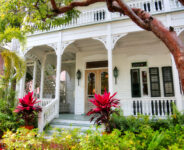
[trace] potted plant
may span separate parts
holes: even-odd
[[[37,101],[37,99],[33,97],[33,92],[28,92],[28,94],[24,96],[25,97],[19,99],[19,103],[15,110],[13,111],[15,112],[19,114],[20,114],[21,118],[25,121],[25,128],[29,129],[33,129],[33,127],[34,129],[33,122],[35,119],[35,118],[38,114],[38,113],[42,111],[42,108],[40,106],[34,105],[36,104],[40,102],[41,101]]]
[[[108,133],[110,133],[110,118],[111,114],[116,112],[116,110],[112,108],[120,107],[119,106],[119,100],[115,98],[114,98],[117,93],[114,93],[111,97],[110,92],[105,91],[103,95],[97,94],[95,94],[94,98],[89,100],[91,102],[97,107],[95,108],[90,110],[87,114],[88,116],[93,115],[90,120],[91,121],[93,121],[96,117],[95,124],[99,125],[104,124],[105,126],[105,131]]]

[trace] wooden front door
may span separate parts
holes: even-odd
[[[86,92],[85,90],[86,95],[85,102],[85,112],[87,113],[90,109],[94,108],[94,106],[89,100],[89,99],[94,98],[94,97],[95,92],[97,94],[103,94],[106,88],[107,92],[108,90],[108,70],[106,69],[97,69],[99,70],[95,69],[97,70],[86,70],[85,75],[85,86]]]

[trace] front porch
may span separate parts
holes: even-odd
[[[59,53],[49,46],[40,46],[32,48],[26,55],[29,63],[27,71],[32,77],[31,88],[30,88],[41,101],[39,105],[43,107],[43,110],[40,116],[39,124],[41,131],[45,125],[49,123],[55,118],[64,117],[79,121],[82,118],[71,115],[71,114],[80,115],[84,115],[93,107],[88,100],[92,98],[95,93],[102,95],[106,88],[112,94],[117,91],[117,98],[120,99],[121,107],[125,116],[143,114],[153,116],[164,117],[173,113],[173,109],[172,104],[175,103],[178,109],[182,110],[184,104],[181,96],[178,76],[176,67],[173,59],[167,49],[152,33],[146,32],[136,32],[120,36],[115,42],[110,44],[107,42],[103,43],[101,38],[92,38],[80,39],[67,44],[63,50]],[[114,70],[115,66],[118,70],[118,76],[114,77]],[[80,78],[75,74],[80,70]],[[67,115],[62,115],[62,113],[70,113]],[[109,41],[108,35],[106,40]],[[61,49],[61,45],[57,44]],[[82,117],[83,119],[88,117]]]

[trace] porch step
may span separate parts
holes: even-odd
[[[54,119],[51,123],[50,125],[53,126],[51,125],[55,126],[59,126],[57,125],[64,126],[70,126],[85,127],[89,127],[95,124],[93,123],[95,122],[85,121],[71,120],[66,120],[58,119]]]
[[[65,129],[69,129],[80,128],[82,132],[84,132],[89,129],[94,130],[96,130],[96,128],[94,124],[94,122],[90,122],[88,117],[87,119],[86,116],[78,116],[74,115],[74,117],[71,117],[71,116],[67,118],[67,114],[66,116],[64,115],[60,115],[60,117],[53,120],[50,124],[51,130],[49,130],[48,134],[50,135],[54,132],[55,132],[54,128]],[[101,130],[103,129],[98,129]]]

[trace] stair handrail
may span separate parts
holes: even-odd
[[[40,132],[42,132],[45,126],[49,123],[55,118],[57,117],[57,108],[58,100],[56,99],[52,100],[51,99],[50,104],[49,102],[46,106],[42,106],[42,112],[39,113],[38,124],[39,133]]]

